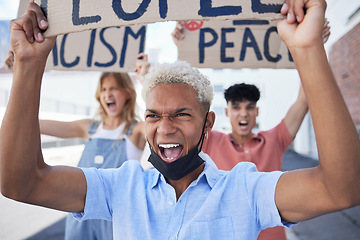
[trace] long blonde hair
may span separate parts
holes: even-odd
[[[123,134],[127,132],[133,123],[138,118],[135,112],[136,100],[136,92],[134,88],[133,83],[130,77],[127,73],[109,72],[103,72],[100,77],[96,92],[95,97],[99,104],[99,107],[97,112],[97,116],[101,116],[100,117],[103,122],[106,116],[106,113],[100,101],[100,95],[102,84],[105,78],[111,76],[114,78],[119,88],[129,94],[129,99],[127,100],[121,113],[121,117],[124,122],[125,120],[125,128]]]

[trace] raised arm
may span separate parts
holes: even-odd
[[[290,135],[293,139],[295,138],[298,131],[305,116],[308,111],[308,107],[306,97],[302,86],[300,83],[300,87],[297,100],[296,101],[290,108],[287,113],[284,119],[285,123]],[[329,22],[325,17],[325,23],[324,23],[322,35],[323,43],[326,43],[330,35],[330,29]]]
[[[175,28],[171,34],[174,42],[176,46],[177,44],[178,46],[179,41],[183,40],[185,36],[184,33],[184,26],[183,22],[179,21],[177,21],[176,24]]]
[[[283,6],[282,13],[288,15],[288,19],[278,22],[278,29],[280,36],[287,45],[293,57],[302,82],[311,114],[318,146],[319,160],[319,166],[311,169],[287,172],[280,177],[276,190],[275,197],[276,204],[283,219],[293,222],[309,219],[320,215],[354,206],[360,204],[360,191],[358,191],[360,184],[360,142],[353,122],[328,63],[321,35],[324,22],[324,14],[326,6],[326,2],[322,0],[294,1],[290,0]],[[304,8],[307,13],[304,17]],[[295,19],[301,23],[296,23]]]
[[[296,101],[290,108],[287,113],[284,119],[285,124],[291,137],[294,139],[298,131],[305,116],[308,111],[308,107],[306,97],[302,86],[301,84],[297,100]]]
[[[40,128],[40,133],[43,134],[61,138],[83,138],[87,140],[89,136],[88,133],[87,133],[91,123],[91,119],[83,119],[85,120],[80,120],[68,122],[51,120],[39,120]]]
[[[136,63],[135,64],[135,68],[136,78],[141,82],[139,83],[143,84],[143,79],[146,74],[147,74],[150,67],[150,64],[148,60],[148,55],[144,53],[139,53],[141,54],[138,54]]]
[[[40,143],[39,119],[38,118],[41,81],[47,57],[55,42],[55,38],[44,39],[40,31],[47,29],[47,22],[40,8],[35,3],[31,3],[23,16],[11,22],[10,27],[10,39],[15,58],[14,77],[9,101],[1,127],[0,138],[0,155],[1,193],[5,196],[15,200],[52,208],[66,211],[77,212],[83,211],[86,192],[86,183],[84,175],[80,169],[68,167],[51,167],[44,163]]]
[[[7,57],[4,62],[5,67],[11,72],[13,71],[14,65],[14,54],[12,50],[8,50],[8,54]]]

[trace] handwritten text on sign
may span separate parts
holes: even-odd
[[[114,27],[98,29],[76,33],[67,34],[58,36],[56,42],[47,62],[47,69],[62,70],[80,70],[103,71],[108,71],[125,72],[134,71],[136,59],[139,52],[143,52],[145,43],[146,27],[138,25],[136,26],[118,27]]]
[[[178,58],[189,62],[194,66],[202,68],[295,68],[292,58],[285,45],[280,39],[278,35],[275,21],[259,20],[226,20],[221,21],[188,22],[184,24],[185,28],[185,38],[178,42]]]
[[[97,28],[102,28],[110,26],[123,26],[141,23],[149,23],[162,21],[177,20],[183,21],[194,20],[210,20],[233,19],[272,19],[282,17],[279,13],[284,0],[244,0],[240,1],[236,0],[104,0],[100,1],[96,0],[66,0],[58,1],[36,0],[36,3],[40,4],[48,18],[50,26],[45,35],[49,36]]]

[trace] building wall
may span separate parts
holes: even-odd
[[[329,60],[334,74],[345,100],[346,104],[347,104],[354,122],[356,125],[360,125],[360,23],[359,23],[349,31],[332,45],[329,55]]]

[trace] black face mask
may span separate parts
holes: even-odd
[[[205,122],[202,130],[202,134],[197,146],[193,149],[186,155],[170,163],[165,162],[157,155],[149,143],[151,152],[148,161],[152,163],[155,168],[162,174],[163,174],[165,178],[172,180],[178,180],[184,177],[199,167],[204,161],[198,154],[201,150],[204,137],[204,131],[208,113],[206,113]]]

